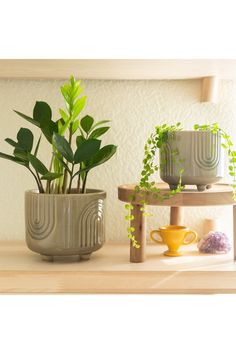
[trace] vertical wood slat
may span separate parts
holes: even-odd
[[[170,225],[175,225],[184,226],[184,211],[183,207],[171,207],[170,210]]]
[[[234,260],[236,260],[236,205],[233,205],[233,239],[234,255]]]

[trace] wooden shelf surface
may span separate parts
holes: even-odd
[[[72,74],[82,79],[110,79],[139,80],[191,79],[216,76],[221,79],[236,79],[236,59],[0,59],[0,78],[33,79],[67,79]]]
[[[196,244],[184,247],[185,255],[177,258],[169,258],[162,255],[165,246],[151,244],[147,246],[147,259],[145,263],[129,263],[129,244],[122,244],[108,243],[99,251],[93,254],[90,261],[70,262],[66,260],[49,263],[41,260],[40,256],[28,250],[24,242],[0,241],[0,293],[142,293],[153,294],[170,293],[174,294],[183,293],[211,294],[216,293],[236,293],[236,262],[234,262],[232,253],[225,255],[204,255],[198,253]]]
[[[236,203],[233,199],[233,190],[231,186],[223,183],[213,184],[212,188],[206,190],[198,193],[196,186],[187,186],[183,191],[168,199],[163,201],[154,198],[152,193],[148,192],[145,199],[148,205],[171,206],[204,206],[227,205],[231,205]],[[130,196],[134,194],[134,189],[137,184],[130,184],[122,185],[118,187],[118,196],[119,200],[126,202],[130,202]],[[164,183],[158,183],[155,187],[159,188],[162,195],[170,191],[168,184]],[[144,197],[137,195],[137,197],[133,203],[134,204],[143,204],[139,201],[144,199]]]

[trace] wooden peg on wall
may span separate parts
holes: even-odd
[[[208,77],[204,77],[202,80],[202,87],[201,98],[201,102],[206,102],[217,103],[218,96],[219,78],[215,76],[210,76]]]

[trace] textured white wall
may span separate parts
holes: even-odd
[[[118,153],[112,160],[90,173],[88,186],[105,189],[108,195],[107,202],[107,238],[114,240],[126,240],[126,223],[123,218],[125,214],[123,204],[117,200],[117,185],[138,181],[142,164],[143,148],[146,139],[155,125],[166,122],[171,123],[181,121],[186,129],[190,129],[194,123],[209,123],[217,121],[232,135],[236,130],[236,81],[223,81],[220,86],[218,105],[207,103],[199,103],[200,93],[200,80],[162,81],[96,81],[90,80],[83,82],[84,92],[88,97],[87,106],[83,113],[87,113],[98,119],[112,119],[111,128],[103,143],[113,143],[118,145]],[[33,127],[16,115],[11,109],[15,109],[31,115],[35,100],[44,100],[51,105],[55,117],[58,118],[58,110],[63,104],[59,89],[62,82],[57,80],[49,81],[0,80],[0,151],[11,152],[10,148],[4,141],[5,137],[15,137],[18,129],[22,127]],[[4,160],[0,160],[0,239],[24,239],[24,190],[35,187],[34,182],[28,172],[22,167]],[[219,207],[215,208],[203,207],[199,208],[186,208],[186,225],[196,229],[200,234],[202,230],[202,222],[203,218],[219,217],[223,220],[223,231],[231,233],[232,220],[230,207]],[[169,209],[164,207],[150,209],[155,215],[148,221],[148,230],[168,223],[169,217]],[[49,162],[50,148],[44,141],[41,147],[40,156]],[[39,130],[33,129],[37,136]],[[232,137],[235,142],[236,135]]]

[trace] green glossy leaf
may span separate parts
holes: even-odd
[[[81,81],[76,81],[74,77],[72,75],[69,83],[65,83],[62,87],[61,85],[61,92],[64,98],[69,106],[73,105],[74,102],[83,90],[81,86],[80,87]]]
[[[60,135],[64,135],[60,133],[62,132],[65,122],[64,124],[64,121],[63,120],[59,120],[57,121],[58,127],[58,132]]]
[[[76,144],[78,148],[86,139],[82,136],[77,136],[76,140]]]
[[[111,121],[109,120],[103,120],[101,121],[100,121],[94,124],[92,128],[93,129],[96,127],[107,123]]]
[[[91,139],[96,139],[107,132],[110,128],[111,127],[100,127],[102,128],[98,128],[94,130],[93,130],[89,137]]]
[[[44,175],[48,173],[48,170],[44,164],[35,156],[31,154],[28,154],[28,158],[30,162],[33,167],[39,174]]]
[[[33,116],[34,120],[39,122],[41,127],[41,123],[46,122],[44,121],[48,122],[51,120],[52,116],[52,112],[50,106],[45,102],[41,101],[37,101],[34,107],[33,114]]]
[[[23,150],[20,148],[17,147],[15,148],[13,153],[15,157],[19,158],[20,160],[25,161],[26,164],[27,162],[27,166],[29,164],[28,153],[28,152]]]
[[[90,140],[86,140],[79,145],[75,153],[74,157],[74,161],[76,164],[79,163],[86,161],[92,158],[99,150],[101,142],[100,140],[92,139]]]
[[[78,175],[82,175],[85,172],[87,172],[93,168],[94,168],[106,162],[107,161],[116,153],[117,147],[113,145],[109,145],[105,146],[101,149],[99,151],[94,157],[95,158],[91,159],[85,167],[76,172],[73,176],[74,177]]]
[[[76,100],[76,99],[80,94],[81,92],[82,94],[83,88],[79,85],[77,85],[74,89],[72,95],[71,94],[71,99],[72,101]]]
[[[87,133],[89,132],[92,127],[94,120],[91,116],[87,115],[81,119],[80,124],[81,128]]]
[[[59,109],[60,114],[64,121],[65,122],[67,122],[69,118],[68,114],[63,110],[61,109]]]
[[[80,114],[84,107],[86,103],[87,98],[88,97],[84,96],[80,98],[78,98],[78,99],[75,103],[73,109],[73,113],[72,118],[73,120]]]
[[[72,163],[74,159],[73,152],[68,142],[64,137],[59,135],[60,134],[54,133],[53,138],[56,148],[62,155],[66,160]]]
[[[117,146],[113,145],[106,145],[98,151],[98,152],[92,159],[89,164],[89,168],[93,168],[104,163],[110,159],[116,152],[117,148]]]
[[[52,121],[48,121],[50,122],[42,122],[41,125],[41,129],[46,138],[51,145],[52,143],[53,134],[58,132],[58,124]]]
[[[62,124],[61,125],[59,121],[58,124],[59,122],[58,127],[58,131],[59,135],[62,135],[63,136],[69,127],[71,123],[70,124],[70,120],[69,119],[66,123]]]
[[[38,127],[40,127],[40,123],[39,122],[34,120],[33,118],[29,117],[26,115],[18,111],[14,110],[14,112],[18,114],[18,115],[26,120],[32,124]]]
[[[17,136],[18,143],[17,146],[19,147],[23,150],[29,152],[31,152],[33,145],[33,135],[32,133],[29,129],[25,128],[21,128],[18,133]]]
[[[72,128],[72,134],[74,134],[78,129],[80,124],[79,120],[75,120],[73,123]]]
[[[73,75],[71,75],[70,78],[70,82],[72,87],[75,85],[76,81]]]
[[[9,138],[6,138],[5,141],[12,146],[15,147],[19,144],[13,140]]]
[[[3,153],[0,152],[0,158],[6,159],[14,162],[24,166],[28,166],[27,165],[24,160],[23,162],[21,159],[14,156],[13,156]]]
[[[55,173],[49,172],[47,173],[41,177],[41,180],[49,180],[51,181],[61,177],[63,174],[64,173]]]
[[[52,117],[52,112],[50,106],[45,102],[41,101],[37,101],[34,107],[33,113],[33,117],[35,121],[37,121],[40,125],[40,127],[47,140],[51,143],[52,143],[52,139],[53,135],[54,132],[58,133],[58,125],[55,121],[54,123],[51,119]]]
[[[65,85],[61,87],[61,92],[65,100],[69,105],[70,101],[70,85],[66,84]]]
[[[87,100],[87,96],[84,96],[77,98],[77,101],[76,99],[73,105],[73,113],[74,117],[79,115],[85,106]]]

